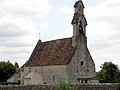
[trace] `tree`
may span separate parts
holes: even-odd
[[[6,82],[8,78],[9,78],[15,73],[15,69],[16,70],[14,65],[13,64],[9,62],[1,61],[0,64],[0,82]]]
[[[99,78],[100,82],[105,83],[115,83],[119,82],[120,78],[120,72],[118,66],[119,65],[116,65],[111,62],[103,62],[105,63],[100,66],[101,70],[98,72],[97,73],[97,77]]]
[[[16,61],[14,65],[17,70],[19,67],[19,65]]]

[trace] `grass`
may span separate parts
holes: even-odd
[[[59,80],[57,84],[54,86],[53,90],[76,90],[75,86],[65,81],[65,79],[60,79],[62,80]]]

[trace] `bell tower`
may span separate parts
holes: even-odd
[[[76,47],[77,43],[77,37],[78,39],[81,35],[85,37],[86,39],[86,29],[87,23],[86,19],[84,15],[84,6],[82,0],[80,0],[76,2],[74,6],[74,15],[71,23],[73,26],[73,39],[72,43],[73,47]]]
[[[72,45],[75,49],[75,52],[73,62],[77,62],[73,64],[75,66],[70,66],[74,69],[72,73],[74,73],[74,77],[73,80],[77,80],[74,82],[78,82],[76,81],[83,83],[84,80],[85,84],[88,80],[89,82],[89,79],[92,80],[92,78],[96,76],[95,69],[95,65],[91,55],[87,46],[87,42],[86,31],[87,21],[84,15],[84,6],[82,0],[78,0],[78,2],[77,0],[74,6],[74,15],[71,23],[73,26],[73,30]],[[70,77],[72,77],[71,75]]]

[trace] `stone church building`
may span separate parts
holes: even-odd
[[[98,80],[95,79],[96,73],[95,69],[95,65],[91,55],[88,49],[87,44],[86,29],[87,23],[86,19],[84,15],[84,6],[82,1],[80,0],[76,2],[74,6],[75,11],[74,14],[71,24],[73,25],[73,36],[69,38],[65,38],[44,42],[43,43],[40,39],[34,49],[32,54],[29,59],[18,71],[15,75],[8,80],[9,82],[12,81],[21,81],[21,84],[25,85],[32,84],[36,84],[44,85],[44,84],[48,85],[56,83],[59,79],[63,77],[74,84],[83,83],[94,83]]]

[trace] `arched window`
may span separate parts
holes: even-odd
[[[82,8],[83,7],[79,6],[79,11],[81,15],[82,13]]]
[[[83,66],[84,64],[83,60],[82,62],[81,60],[80,65]]]
[[[80,19],[79,24],[79,30],[81,34],[83,31],[82,19],[81,21]]]
[[[89,81],[85,80],[85,84],[86,83]]]
[[[53,82],[55,82],[55,76],[53,74]]]

